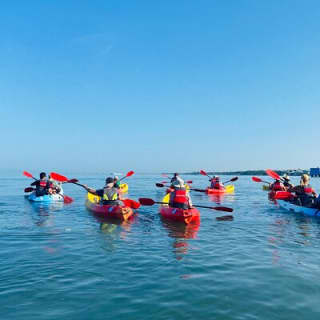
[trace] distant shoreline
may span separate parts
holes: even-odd
[[[238,176],[242,175],[247,176],[265,176],[266,174],[265,170],[247,170],[243,171],[207,171],[208,175],[231,175]],[[309,174],[309,170],[304,170],[301,169],[297,170],[273,170],[276,172],[281,176],[285,174],[287,174],[290,176],[300,176],[303,174]],[[180,174],[196,175],[200,175],[200,172],[185,172]]]

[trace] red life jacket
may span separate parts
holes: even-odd
[[[47,185],[47,181],[45,180],[39,180],[39,187],[45,188]]]
[[[274,191],[283,191],[285,190],[283,186],[280,181],[277,181],[273,184],[272,189]]]
[[[212,188],[215,189],[221,190],[225,188],[224,187],[223,184],[219,182],[215,182]]]
[[[313,188],[309,185],[305,187],[304,188],[304,193],[308,195],[312,195],[314,192]]]
[[[186,190],[175,190],[174,193],[173,202],[176,203],[184,204],[188,204],[188,199]]]

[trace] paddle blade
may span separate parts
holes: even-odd
[[[156,186],[159,187],[165,187],[165,185],[161,183],[156,183]]]
[[[208,176],[206,172],[204,170],[200,170],[200,174],[203,175]]]
[[[24,192],[33,192],[35,189],[31,187],[28,187],[24,189]]]
[[[260,178],[253,176],[252,179],[254,182],[262,182],[262,180]]]
[[[233,212],[233,208],[224,207],[218,206],[220,207],[212,207],[213,210],[222,211],[229,212]]]
[[[133,175],[134,173],[134,171],[129,171],[126,175],[126,177],[129,177]]]
[[[71,179],[66,182],[68,183],[77,183],[78,181],[78,179]]]
[[[191,180],[186,181],[187,184],[192,184],[194,182]]]
[[[233,182],[238,180],[238,177],[235,177],[231,179],[230,182]]]
[[[68,179],[66,177],[54,172],[51,172],[50,174],[51,178],[57,181],[64,182],[68,182]]]
[[[227,216],[216,217],[216,220],[221,221],[233,221],[234,219],[235,218],[231,215],[225,215]]]
[[[273,197],[273,199],[284,200],[286,200],[292,198],[293,196],[290,192],[282,191],[276,191],[276,192]]]
[[[70,196],[63,195],[64,201],[64,203],[72,203],[73,202],[73,198],[69,197]]]
[[[138,202],[131,199],[125,199],[121,200],[125,206],[129,207],[133,209],[137,209],[139,208],[141,204]]]
[[[160,174],[164,177],[168,178],[170,177],[166,174],[162,174],[164,173]]]
[[[155,203],[156,202],[152,199],[148,198],[139,198],[139,201],[141,205],[150,206],[154,205]]]
[[[25,177],[33,178],[33,177],[29,172],[25,171],[23,171],[23,175],[27,176]]]
[[[281,180],[280,176],[275,172],[270,169],[267,169],[266,172],[269,176],[276,180]]]

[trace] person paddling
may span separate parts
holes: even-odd
[[[116,200],[121,200],[121,195],[120,195],[118,190],[114,185],[114,179],[111,177],[107,177],[105,183],[105,185],[103,189],[96,189],[98,190],[89,187],[85,185],[83,185],[85,189],[89,192],[98,196],[101,197],[103,206],[104,205],[119,205],[119,202]]]
[[[215,176],[215,178],[214,176],[212,180],[211,178],[211,184],[210,188],[213,189],[217,189],[219,190],[224,189],[224,185],[220,182],[220,178],[219,176]]]
[[[49,188],[52,190],[51,193],[56,194],[63,194],[61,184],[56,182],[49,174],[48,181],[50,185],[49,184]]]
[[[299,185],[289,189],[288,191],[293,192],[295,193],[298,199],[299,204],[303,206],[309,206],[314,204],[314,200],[318,197],[317,193],[315,191],[309,183],[310,182],[310,178],[308,174],[303,174],[301,177]]]
[[[286,189],[283,183],[278,179],[276,179],[275,182],[270,185],[270,190],[273,191],[286,191]]]
[[[40,179],[35,181],[31,183],[31,186],[35,186],[36,188],[36,196],[38,197],[53,193],[52,192],[52,190],[50,187],[50,183],[47,179],[46,173],[45,172],[41,172],[40,175]]]
[[[188,209],[192,207],[192,202],[190,196],[187,192],[186,188],[185,188],[183,180],[181,178],[182,182],[181,184],[181,182],[177,180],[172,183],[171,186],[173,189],[171,193],[170,192],[169,206],[171,207],[184,209]]]

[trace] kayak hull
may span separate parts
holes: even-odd
[[[292,203],[288,201],[282,200],[277,200],[277,201],[280,206],[281,207],[291,212],[300,213],[309,216],[320,216],[320,209],[315,208],[311,208],[299,206]]]
[[[58,202],[63,202],[64,200],[64,199],[60,194],[46,195],[38,197],[36,196],[35,192],[34,192],[27,196],[27,198],[28,200],[34,202],[41,202],[45,203]]]
[[[175,208],[164,205],[165,206],[160,206],[159,212],[162,217],[169,220],[179,222],[186,224],[193,223],[199,223],[200,221],[200,213],[198,209],[194,208],[184,210],[186,209]]]
[[[130,219],[131,218],[133,214],[133,210],[130,208],[125,206],[117,205],[105,205],[97,204],[90,202],[87,198],[86,203],[86,207],[97,215],[101,217],[106,218],[118,219],[122,221],[126,221]]]
[[[207,188],[206,191],[207,194],[213,194],[217,195],[222,194],[235,192],[234,191],[235,188],[234,185],[230,185],[226,186],[227,187],[221,189],[217,189]]]

